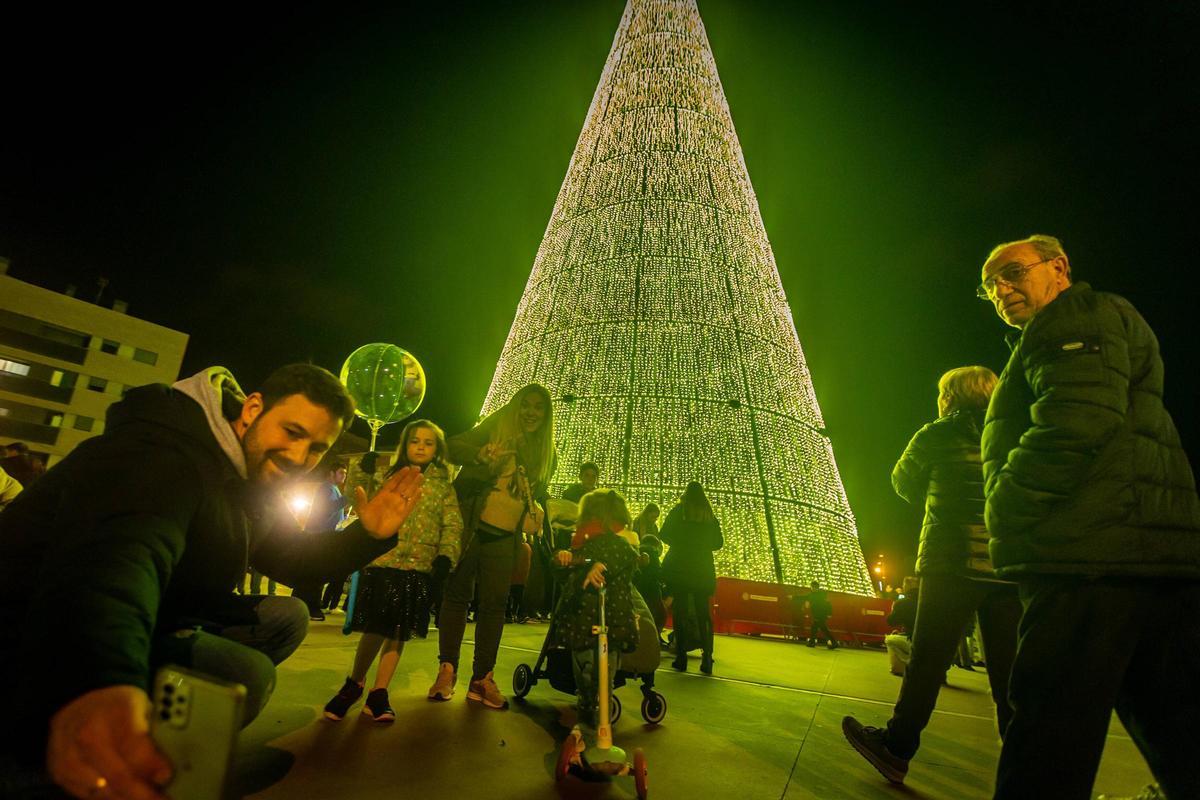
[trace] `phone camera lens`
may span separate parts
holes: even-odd
[[[163,687],[164,694],[170,695],[174,693],[175,687],[170,684],[165,684]]]

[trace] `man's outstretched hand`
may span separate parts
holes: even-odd
[[[359,520],[370,535],[378,539],[386,539],[395,534],[410,514],[420,496],[423,475],[418,467],[406,466],[387,479],[379,491],[369,501],[362,487],[356,487],[356,504]]]
[[[102,688],[85,693],[61,708],[51,719],[47,751],[47,769],[52,780],[75,797],[90,800],[166,800],[160,788],[168,782],[172,774],[171,765],[154,745],[149,735],[150,700],[142,689],[127,684]]]

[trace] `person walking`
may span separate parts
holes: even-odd
[[[825,641],[829,650],[837,649],[837,643],[828,625],[828,619],[834,609],[826,591],[821,588],[819,581],[813,580],[810,586],[810,591],[805,600],[811,620],[807,646],[813,649],[819,641]]]
[[[454,484],[464,522],[463,557],[448,579],[439,620],[439,669],[428,695],[431,700],[448,701],[454,693],[468,608],[477,588],[479,597],[473,663],[467,698],[493,709],[506,709],[509,704],[495,683],[493,672],[503,629],[510,582],[523,532],[534,536],[541,530],[548,484],[555,468],[554,431],[551,397],[544,387],[533,383],[520,389],[511,400],[470,430],[447,440],[451,462],[463,464]]]
[[[1008,701],[1009,675],[1016,650],[1021,607],[1014,584],[997,580],[987,553],[988,538],[983,517],[983,471],[980,459],[980,438],[987,406],[997,382],[996,374],[983,366],[967,366],[948,371],[938,380],[938,418],[915,433],[892,472],[894,490],[906,501],[926,507],[915,568],[921,582],[910,657],[894,712],[885,729],[863,725],[854,716],[843,719],[843,732],[851,744],[890,781],[901,784],[936,705],[937,696],[968,625],[978,615],[999,733],[1004,739],[1013,714]]]
[[[672,666],[679,671],[687,671],[687,652],[698,647],[702,650],[701,672],[711,674],[713,667],[713,631],[709,603],[716,586],[716,575],[713,555],[724,543],[720,524],[700,483],[693,481],[688,484],[680,502],[669,512],[661,530],[660,539],[670,547],[662,563],[662,575],[668,594],[672,599],[671,609],[673,617],[677,653]]]
[[[1012,353],[992,396],[982,440],[986,524],[997,575],[1016,581],[1024,610],[1009,691],[1013,712],[999,760],[995,797],[1001,800],[1051,796],[1065,800],[1089,798],[1114,707],[1167,798],[1200,798],[1200,771],[1195,770],[1195,723],[1200,714],[1200,507],[1194,475],[1171,416],[1164,407],[1164,366],[1154,332],[1128,300],[1072,280],[1071,263],[1058,239],[1037,235],[996,247],[985,260],[979,293],[1013,329]]]

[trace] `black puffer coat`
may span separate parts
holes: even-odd
[[[892,483],[898,495],[913,504],[923,503],[925,507],[916,567],[917,575],[958,575],[969,577],[993,577],[988,553],[988,536],[984,521],[983,476],[980,455],[980,441],[984,412],[980,410],[958,410],[923,427],[914,435],[892,472]]]
[[[982,439],[986,502],[985,513],[993,562],[999,575],[1062,574],[1200,578],[1200,506],[1191,469],[1172,420],[1163,405],[1163,365],[1154,333],[1127,300],[1078,283],[1062,292],[1024,328],[993,394]]]

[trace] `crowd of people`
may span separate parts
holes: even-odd
[[[535,546],[539,563],[562,573],[549,582],[556,645],[572,652],[582,719],[594,719],[597,690],[592,649],[597,587],[606,586],[615,662],[639,643],[638,616],[653,620],[660,635],[671,596],[684,596],[695,617],[679,666],[686,669],[686,646],[703,649],[702,671],[711,672],[712,638],[707,606],[715,579],[712,551],[721,546],[720,527],[700,484],[691,484],[664,526],[664,537],[675,544],[665,560],[656,530],[657,506],[638,517],[646,550],[620,493],[598,487],[599,467],[585,463],[564,496],[577,511],[566,540],[551,527],[544,511],[556,462],[552,405],[545,387],[529,385],[469,431],[449,437],[430,419],[410,421],[379,490],[343,497],[346,463],[324,458],[353,415],[353,402],[337,378],[317,366],[299,364],[280,368],[257,391],[246,395],[228,371],[215,367],[170,386],[140,386],[111,407],[105,434],[86,441],[28,489],[17,482],[0,519],[0,590],[24,622],[0,633],[0,663],[18,698],[15,712],[35,723],[33,734],[2,764],[5,786],[36,785],[42,775],[75,797],[156,797],[172,772],[149,738],[147,690],[157,669],[169,663],[245,687],[244,725],[265,707],[275,683],[275,667],[297,649],[312,622],[334,607],[347,576],[354,572],[346,628],[360,634],[346,680],[324,709],[326,718],[339,721],[362,698],[369,669],[377,665],[362,711],[377,723],[395,720],[387,689],[408,640],[428,635],[432,613],[439,641],[437,677],[427,696],[441,702],[454,696],[469,608],[474,608],[475,644],[466,697],[498,711],[509,705],[492,675],[514,585],[523,585]],[[22,653],[49,652],[66,621],[79,633],[71,641],[78,660],[61,661],[35,677],[17,667]],[[275,591],[275,582],[294,588],[290,595]],[[654,609],[643,600],[634,580],[646,590]],[[269,593],[257,593],[265,575]]]
[[[689,651],[699,650],[701,674],[715,670],[711,604],[723,531],[703,486],[691,482],[667,514],[651,502],[634,518],[620,493],[600,486],[600,467],[588,461],[560,499],[548,496],[557,464],[553,406],[546,388],[530,383],[471,429],[449,437],[430,419],[410,421],[379,487],[341,495],[346,464],[325,458],[353,415],[353,401],[337,378],[317,366],[283,366],[248,395],[224,368],[210,368],[175,384],[134,388],[110,408],[105,433],[86,441],[44,475],[13,477],[29,459],[20,449],[6,451],[0,485],[0,600],[20,622],[0,628],[0,667],[17,717],[32,726],[3,770],[30,782],[45,778],[75,797],[155,798],[172,771],[149,737],[147,688],[157,667],[175,664],[247,688],[243,725],[254,719],[271,696],[276,666],[297,649],[312,621],[338,605],[343,584],[352,573],[346,628],[360,634],[345,682],[323,709],[327,720],[342,720],[356,703],[377,723],[395,720],[387,690],[407,641],[438,630],[437,671],[428,699],[447,702],[456,694],[468,614],[477,626],[465,697],[491,710],[509,706],[493,675],[506,620],[551,616],[550,644],[569,652],[582,721],[596,722],[595,626],[603,586],[614,669],[640,645],[639,619],[653,619],[656,658],[668,612],[673,616],[674,669],[687,670]],[[848,741],[890,781],[903,782],[964,633],[977,618],[1002,745],[995,797],[1088,797],[1114,707],[1149,764],[1163,797],[1200,797],[1186,726],[1198,714],[1194,677],[1200,673],[1200,508],[1192,472],[1162,399],[1163,369],[1153,332],[1127,301],[1072,281],[1067,254],[1053,237],[1035,236],[996,247],[985,261],[979,293],[1016,332],[1004,373],[973,366],[949,370],[938,383],[937,419],[915,434],[892,473],[898,495],[925,508],[914,583],[906,585],[904,635],[888,644],[903,680],[892,718],[881,728],[843,719]],[[816,581],[801,598],[809,619],[808,644],[835,646],[828,595]],[[291,513],[278,496],[321,464],[320,481],[304,514]],[[295,588],[293,594],[257,594],[261,577]],[[72,658],[44,658],[38,671],[23,667],[29,656],[65,649]],[[1062,665],[1087,663],[1087,678]]]

